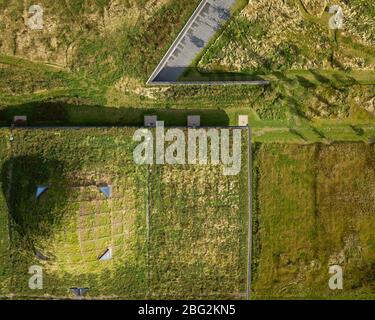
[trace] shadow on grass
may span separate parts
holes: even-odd
[[[303,88],[308,89],[316,89],[317,87],[318,86],[309,80],[301,76],[298,76],[297,74],[296,78],[299,83]]]
[[[100,296],[104,294],[110,296],[117,295],[122,296],[127,295],[130,299],[143,298],[147,296],[146,268],[144,263],[137,261],[126,265],[118,264],[106,269],[100,268],[98,273],[92,273],[86,270],[85,262],[75,262],[75,272],[65,270],[58,265],[56,269],[43,273],[43,290],[36,293],[27,288],[30,275],[26,272],[30,266],[35,265],[36,259],[45,260],[46,265],[61,260],[56,260],[56,245],[72,241],[71,237],[77,230],[69,230],[69,221],[75,218],[76,213],[70,206],[72,200],[78,200],[79,194],[71,188],[72,182],[64,173],[67,169],[67,165],[63,161],[31,155],[14,157],[5,162],[1,169],[2,192],[5,196],[10,217],[12,253],[10,257],[11,261],[12,285],[11,289],[13,294],[24,296],[38,296],[42,297],[46,294],[64,297],[70,297],[69,287],[90,287],[92,296]],[[48,190],[36,200],[36,190],[38,185],[49,186]],[[66,256],[78,254],[73,250],[66,252]],[[56,235],[65,235],[56,242]],[[80,246],[75,246],[75,250],[79,250]],[[85,181],[79,181],[84,185]]]
[[[246,72],[230,72],[222,70],[214,70],[209,72],[203,71],[201,69],[192,67],[188,68],[174,67],[165,67],[158,75],[155,79],[154,85],[160,82],[166,82],[171,81],[182,84],[185,82],[220,82],[224,81],[229,82],[249,82],[268,81],[262,77],[262,75],[256,72],[252,73]],[[177,79],[179,80],[172,80]]]
[[[67,187],[69,184],[68,178],[64,176],[64,163],[58,160],[52,159],[47,159],[37,156],[17,156],[6,161],[1,168],[2,191],[5,196],[9,213],[11,229],[11,238],[12,244],[37,254],[36,248],[43,249],[43,245],[51,238],[56,230],[62,227],[62,219],[66,211],[67,204],[71,191]],[[47,186],[50,188],[37,199],[36,194],[37,186]]]
[[[187,117],[190,115],[197,115],[201,116],[201,124],[204,126],[229,126],[229,118],[225,111],[220,109],[173,109],[165,108],[161,109],[131,108],[116,108],[93,105],[77,105],[59,101],[54,102],[41,102],[24,104],[10,107],[0,110],[0,122],[7,125],[12,124],[14,115],[26,115],[28,118],[28,125],[35,126],[102,126],[144,126],[144,115],[157,115],[159,120],[164,121],[166,126],[187,126]]]

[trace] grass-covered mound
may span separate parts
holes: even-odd
[[[69,287],[90,287],[90,296],[117,296],[129,298],[144,297],[147,291],[146,274],[146,238],[147,232],[145,216],[146,176],[146,169],[136,166],[132,160],[132,131],[122,130],[79,130],[63,131],[17,130],[14,136],[12,154],[2,167],[3,194],[8,194],[7,200],[12,226],[10,235],[12,272],[11,291],[14,295],[41,296],[70,296]],[[44,277],[43,290],[31,291],[28,287],[28,268],[33,265],[39,265],[44,267]],[[100,184],[112,185],[113,191],[112,197],[107,199],[99,189]],[[97,260],[108,248],[112,249],[113,259],[108,261]],[[48,190],[36,199],[36,186],[48,186]]]

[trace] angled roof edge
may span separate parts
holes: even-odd
[[[163,57],[162,59],[151,75],[147,82],[147,84],[152,84],[154,80],[164,66],[166,65],[167,61],[173,52],[175,48],[175,47],[178,43],[186,34],[192,24],[194,23],[195,17],[198,14],[208,1],[209,0],[202,0],[201,2],[195,10],[192,15],[170,47],[167,52]]]
[[[166,81],[154,81],[157,77],[166,66],[168,61],[171,57],[180,42],[187,34],[190,28],[194,24],[196,19],[208,3],[212,4],[213,0],[202,0],[195,10],[192,15],[170,47],[149,78],[146,83],[148,85],[237,85],[241,84],[252,85],[262,85],[269,84],[269,81],[263,80],[232,80],[198,81],[180,81],[176,80]],[[180,68],[189,68],[187,66]],[[205,49],[202,47],[201,51]],[[223,0],[226,1],[230,0]]]

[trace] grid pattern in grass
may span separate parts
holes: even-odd
[[[113,187],[113,196],[109,199],[105,199],[104,195],[100,193],[97,186],[76,187],[73,191],[77,192],[77,202],[72,195],[73,201],[68,204],[69,209],[76,217],[68,221],[60,229],[55,231],[55,237],[56,243],[53,248],[53,252],[54,260],[59,268],[73,272],[77,268],[77,264],[85,267],[81,268],[86,272],[99,273],[113,263],[112,261],[98,263],[98,259],[107,249],[111,248],[116,261],[125,261],[135,256],[131,244],[135,239],[136,227],[135,222],[137,214],[135,196],[132,190],[127,190],[119,185]],[[117,179],[116,183],[120,183],[123,186],[129,185],[129,181]],[[50,193],[39,203],[43,205],[43,200],[49,201],[54,198]],[[54,192],[53,188],[50,192]]]

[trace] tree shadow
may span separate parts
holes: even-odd
[[[318,72],[314,70],[309,70],[316,80],[322,84],[327,85],[332,85],[332,83],[331,79],[328,78],[324,76]]]
[[[358,85],[359,83],[355,78],[343,73],[344,74],[333,74],[334,79],[339,83],[342,83],[343,85],[350,86]]]
[[[296,76],[296,78],[301,86],[306,89],[316,89],[317,87],[317,85],[312,82],[304,77],[300,76]]]

